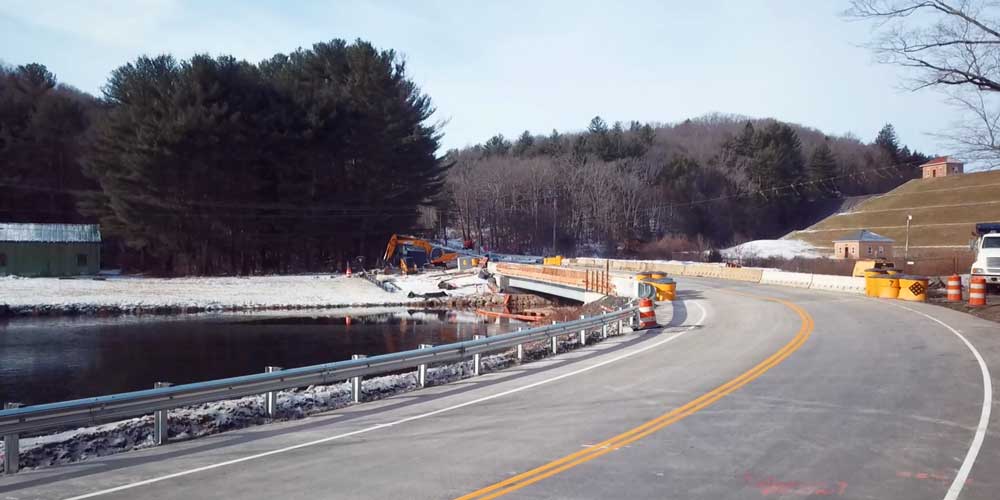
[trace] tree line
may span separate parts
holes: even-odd
[[[889,124],[870,143],[774,120],[715,114],[669,124],[592,120],[583,131],[538,135],[525,132],[512,141],[499,134],[479,145],[438,155],[441,137],[430,98],[413,83],[397,54],[362,41],[332,40],[253,64],[229,56],[141,57],[113,70],[99,99],[60,83],[42,64],[0,68],[0,220],[20,222],[100,222],[105,238],[105,266],[166,273],[237,274],[330,270],[359,255],[375,261],[391,232],[418,233],[430,237],[462,236],[492,250],[538,254],[552,252],[616,255],[659,244],[686,250],[719,247],[744,240],[777,237],[832,211],[846,197],[883,192],[913,177],[926,157],[902,145]]]
[[[404,62],[391,50],[379,50],[367,42],[335,40],[252,64],[229,56],[198,56],[179,61],[170,56],[141,57],[113,71],[99,100],[56,82],[55,77],[38,63],[0,70],[0,185],[9,196],[0,197],[0,217],[11,222],[99,222],[110,244],[109,259],[128,268],[194,274],[243,274],[328,269],[356,256],[377,256],[390,233],[412,226],[443,185],[447,165],[437,154],[441,133],[430,120],[434,110],[431,100],[408,78]]]
[[[448,174],[446,193],[437,218],[438,234],[446,227],[457,228],[465,238],[480,241],[489,248],[514,252],[623,254],[661,243],[678,250],[711,249],[751,239],[776,238],[830,213],[847,197],[885,192],[918,175],[917,166],[929,158],[900,144],[892,124],[887,124],[869,144],[850,136],[829,136],[813,129],[774,120],[715,114],[674,124],[608,123],[596,116],[583,132],[534,135],[526,131],[513,141],[499,134],[481,144],[449,152],[447,158],[453,165]]]

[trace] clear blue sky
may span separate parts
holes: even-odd
[[[438,109],[437,120],[446,120],[445,148],[476,144],[499,132],[513,138],[526,128],[534,133],[581,130],[595,114],[607,120],[673,122],[715,111],[792,121],[837,134],[852,133],[869,142],[886,121],[894,124],[902,142],[926,153],[948,153],[942,142],[928,134],[943,130],[956,116],[937,92],[901,90],[901,70],[875,64],[867,51],[857,46],[867,39],[869,26],[840,18],[846,3],[815,0],[663,1],[591,2],[577,1],[430,2],[238,1],[133,0],[123,1],[3,0],[0,4],[0,60],[12,65],[38,61],[48,66],[61,81],[97,94],[112,69],[142,54],[169,53],[183,59],[195,53],[228,54],[253,61],[331,38],[364,38],[383,48],[393,48],[406,57],[412,78],[432,97]]]

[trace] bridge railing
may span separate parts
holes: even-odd
[[[575,269],[562,267],[499,263],[497,267],[498,272],[505,275],[553,283],[609,295],[613,294],[613,287],[610,282],[609,273],[597,270]]]
[[[519,360],[523,353],[522,343],[550,340],[552,352],[556,350],[556,337],[600,328],[605,336],[611,325],[617,322],[620,333],[623,322],[631,322],[637,311],[634,306],[596,316],[478,339],[424,348],[330,363],[202,382],[157,388],[83,399],[0,410],[0,432],[5,442],[5,470],[8,475],[17,471],[19,435],[94,424],[151,414],[155,415],[155,440],[159,445],[166,440],[166,411],[175,408],[266,393],[270,402],[274,397],[274,391],[353,380],[358,388],[362,377],[386,374],[412,368],[424,376],[428,364],[454,362],[473,358],[478,366],[481,354],[517,348]],[[420,386],[426,380],[420,376]],[[274,411],[269,403],[268,411]]]

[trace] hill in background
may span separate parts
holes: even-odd
[[[889,124],[869,143],[849,135],[829,135],[813,128],[772,119],[720,114],[712,114],[675,123],[607,122],[596,116],[584,131],[535,135],[527,131],[512,141],[499,134],[479,145],[449,152],[448,190],[438,202],[438,218],[425,224],[437,238],[446,236],[448,227],[492,249],[505,252],[615,254],[630,245],[646,248],[653,244],[668,252],[722,247],[748,240],[778,238],[794,229],[808,226],[854,202],[853,198],[888,191],[913,178],[927,157],[903,145]]]
[[[1000,221],[1000,170],[954,176],[912,180],[886,193],[869,198],[848,211],[834,214],[803,230],[791,232],[784,238],[801,240],[832,254],[833,240],[859,229],[867,229],[896,240],[896,252],[901,255],[906,237],[907,215],[913,215],[909,232],[910,255],[924,255],[968,250],[975,222]]]

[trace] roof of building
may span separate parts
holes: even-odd
[[[34,242],[57,243],[101,243],[101,236],[98,224],[52,224],[30,223],[0,223],[0,242]]]
[[[855,231],[835,240],[835,242],[852,241],[877,242],[888,243],[893,243],[894,240],[865,229]]]
[[[951,163],[961,163],[960,161],[952,159],[948,156],[939,156],[941,157],[936,157],[920,165],[921,168],[927,166]]]

